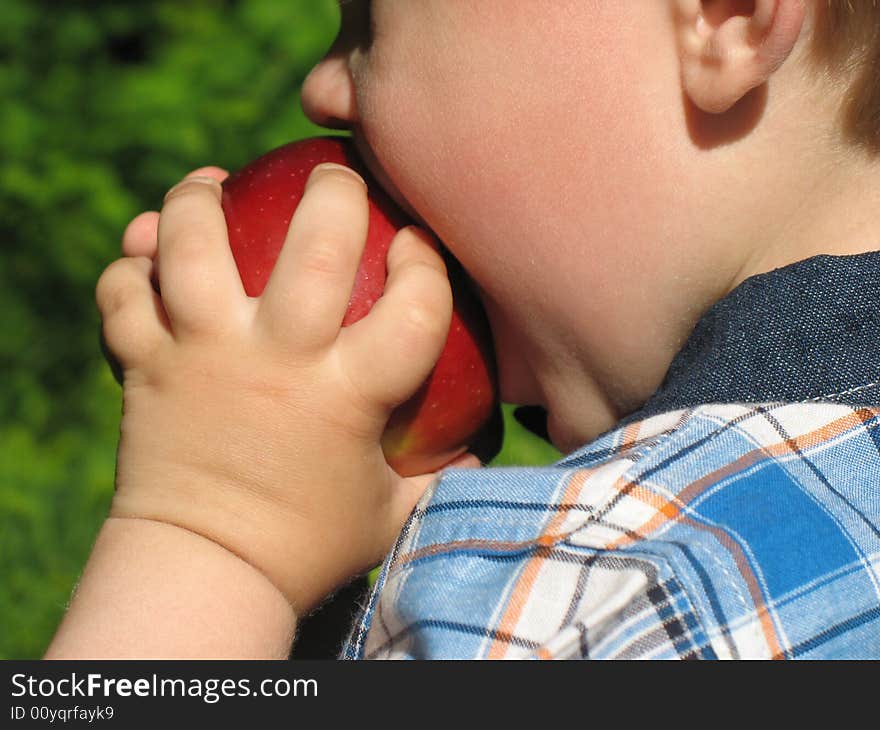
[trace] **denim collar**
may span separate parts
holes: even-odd
[[[639,420],[660,413],[709,403],[830,401],[852,405],[880,406],[880,251],[848,256],[818,256],[748,279],[710,309],[699,321],[688,341],[672,363],[661,387],[638,412],[631,415],[625,421]]]

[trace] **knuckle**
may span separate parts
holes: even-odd
[[[118,358],[132,364],[147,359],[156,351],[159,341],[155,331],[147,325],[143,318],[135,316],[127,310],[123,310],[118,317],[103,321],[102,333],[108,349]]]
[[[448,272],[445,263],[440,255],[433,251],[428,251],[424,260],[424,264],[433,272],[435,276],[442,278],[443,281],[448,281]]]
[[[304,266],[308,271],[321,274],[336,274],[341,270],[342,260],[340,253],[346,247],[345,234],[338,231],[325,231],[320,238],[307,247],[302,253]]]
[[[426,278],[436,285],[449,286],[449,281],[446,266],[439,255],[434,254],[430,258],[424,259],[419,262],[421,264],[423,272]]]
[[[445,333],[448,328],[449,320],[443,308],[433,303],[412,300],[402,304],[402,310],[405,326],[410,334],[416,337],[426,337],[433,339]]]
[[[174,251],[175,262],[175,266],[180,267],[197,267],[200,263],[204,261],[209,254],[211,246],[205,238],[198,234],[192,233],[181,232],[172,243]]]

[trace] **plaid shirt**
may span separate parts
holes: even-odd
[[[448,470],[426,493],[406,524],[343,651],[346,658],[880,658],[880,312],[880,253],[851,257],[819,257],[749,280],[704,316],[661,388],[643,410],[600,438],[549,467]]]

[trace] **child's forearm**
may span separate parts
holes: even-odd
[[[223,547],[199,535],[173,525],[141,519],[109,518],[102,528],[65,617],[46,654],[47,659],[86,658],[287,658],[292,645],[296,624],[295,613],[281,592],[259,571]]]

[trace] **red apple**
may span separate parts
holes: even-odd
[[[387,252],[396,231],[412,223],[370,176],[348,139],[340,137],[318,137],[284,145],[256,159],[224,181],[222,202],[228,226],[230,243],[245,289],[249,296],[258,296],[264,288],[284,242],[291,218],[302,196],[310,171],[321,162],[341,163],[358,171],[369,184],[369,228],[364,252],[342,326],[350,325],[366,315],[384,290]],[[500,433],[486,435],[487,428],[497,432],[501,423],[498,410],[495,367],[490,332],[482,309],[461,266],[444,250],[453,293],[454,311],[446,345],[429,378],[410,400],[399,406],[392,414],[381,443],[389,464],[404,477],[437,470],[478,442],[492,441],[492,450],[500,446]]]

